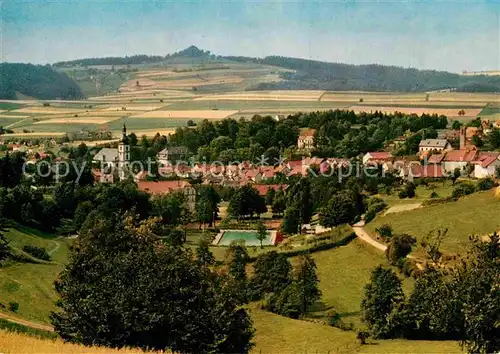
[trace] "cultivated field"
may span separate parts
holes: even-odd
[[[33,123],[34,125],[43,124],[76,124],[74,123],[81,124],[102,124],[110,122],[114,118],[97,117],[94,117],[90,118],[59,118],[49,119],[38,121]]]
[[[167,132],[180,126],[186,126],[189,119],[198,122],[204,119],[216,120],[231,117],[237,119],[242,117],[249,118],[255,115],[286,115],[319,110],[350,109],[360,112],[382,111],[388,113],[396,112],[422,114],[442,114],[465,122],[479,116],[494,120],[500,117],[500,94],[443,92],[399,93],[348,91],[296,90],[254,90],[257,84],[282,80],[279,74],[290,70],[251,63],[181,61],[149,68],[143,65],[132,66],[124,73],[111,73],[106,66],[98,69],[107,69],[98,76],[104,81],[102,90],[96,90],[89,75],[94,75],[86,69],[79,68],[67,72],[85,87],[85,93],[93,93],[87,100],[69,101],[55,100],[47,101],[51,106],[43,106],[41,101],[33,100],[12,101],[0,100],[0,125],[13,129],[16,134],[59,135],[81,129],[100,130],[105,124],[115,135],[119,134],[124,119],[131,130],[138,135],[149,134],[155,129]],[[462,117],[457,114],[462,109],[466,112]],[[95,96],[100,91],[108,94]]]
[[[22,108],[14,111],[12,112],[19,113],[39,114],[43,115],[50,114],[60,114],[77,113],[82,111],[82,109],[57,108],[55,107],[25,107],[27,108]]]
[[[169,111],[157,110],[144,113],[134,116],[134,118],[192,118],[215,119],[222,119],[227,117],[238,112],[239,111],[233,110],[181,110]]]

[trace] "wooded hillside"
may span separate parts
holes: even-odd
[[[0,99],[16,99],[18,93],[31,97],[42,99],[77,99],[84,97],[78,85],[64,73],[59,72],[54,70],[49,66],[15,63],[0,63]]]

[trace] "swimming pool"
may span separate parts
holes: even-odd
[[[260,242],[257,237],[258,233],[253,230],[222,230],[213,242],[220,246],[228,246],[232,243],[230,242],[243,240],[246,246],[260,246]],[[276,231],[268,231],[266,238],[262,241],[262,245],[266,245],[267,246],[276,244],[275,243],[276,236],[275,238]]]

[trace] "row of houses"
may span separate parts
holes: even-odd
[[[449,150],[445,145],[440,145],[443,150],[428,157],[426,155],[422,161],[413,157],[400,157],[394,156],[389,152],[369,152],[363,156],[363,165],[379,165],[386,171],[395,172],[402,177],[406,177],[410,176],[417,177],[442,178],[447,176],[454,172],[457,168],[465,172],[468,168],[472,169],[471,177],[478,178],[484,178],[489,177],[496,178],[500,165],[500,152],[482,152],[475,149]]]

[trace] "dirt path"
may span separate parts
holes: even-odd
[[[362,239],[365,242],[376,248],[381,251],[385,252],[387,248],[387,246],[375,240],[368,234],[364,228],[364,222],[362,221],[353,225],[352,228],[358,238]]]
[[[54,331],[53,327],[49,325],[45,325],[34,322],[29,321],[17,318],[0,312],[0,318],[10,322],[26,326],[35,329],[43,330],[51,332],[55,332]]]
[[[384,215],[388,215],[388,214],[414,210],[422,207],[422,203],[407,203],[409,204],[404,204],[396,205],[391,207],[386,211]]]

